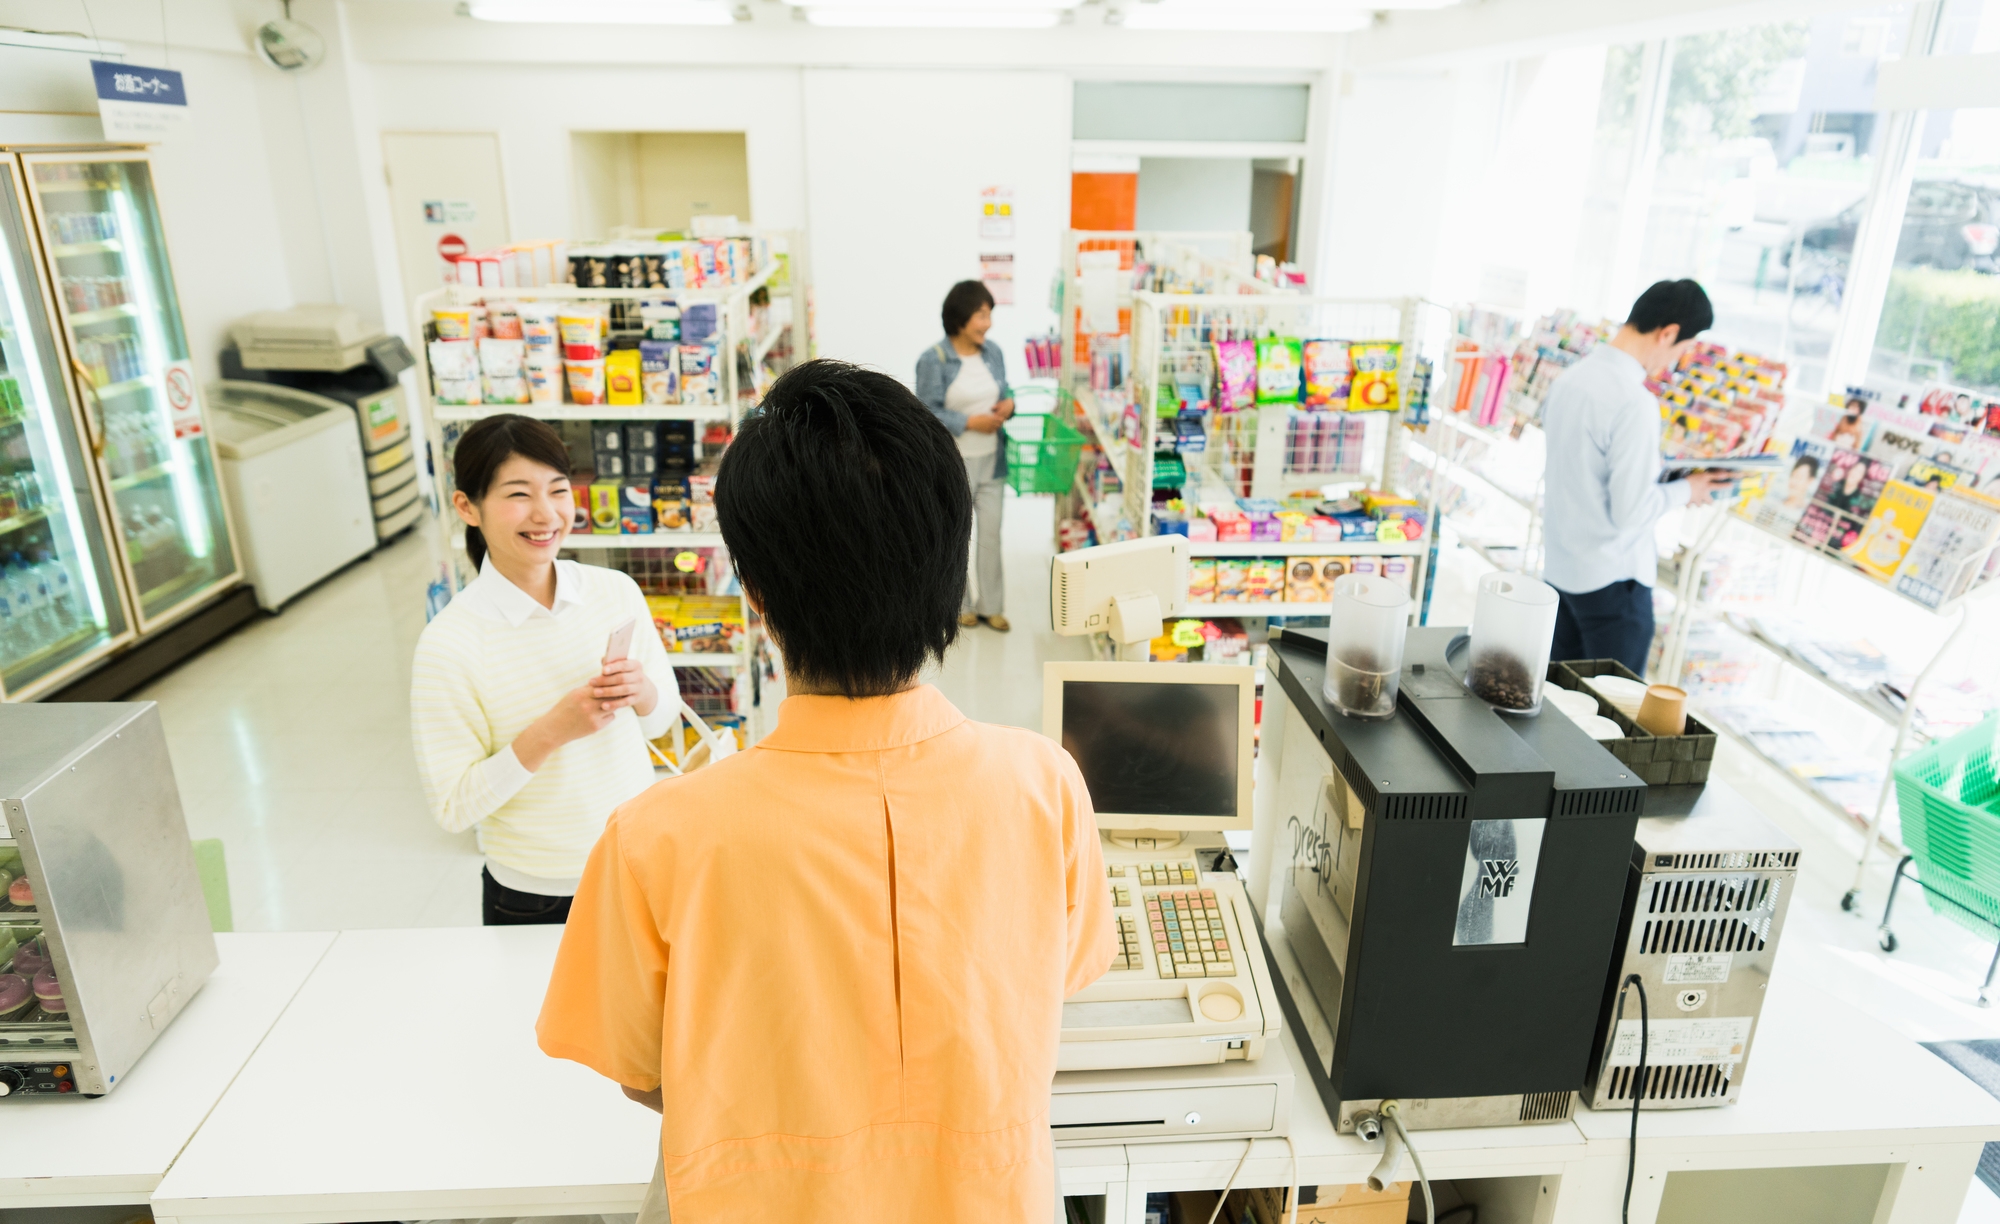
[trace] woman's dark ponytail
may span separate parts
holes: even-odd
[[[453,452],[452,465],[455,488],[476,504],[486,495],[498,470],[506,460],[516,454],[566,475],[570,474],[571,459],[560,435],[544,421],[512,413],[501,413],[481,419],[463,434]],[[482,566],[488,549],[481,530],[468,524],[465,528],[465,551],[475,570]]]

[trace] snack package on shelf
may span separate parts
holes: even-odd
[[[470,339],[431,340],[427,350],[433,383],[433,392],[438,404],[475,405],[482,403],[481,376],[477,343]]]
[[[1316,339],[1303,342],[1301,357],[1304,385],[1304,401],[1310,407],[1345,412],[1349,406],[1352,372],[1349,342],[1341,340]]]
[[[1301,398],[1302,378],[1302,347],[1299,339],[1287,337],[1268,337],[1256,341],[1256,403],[1295,402]]]
[[[1388,341],[1356,342],[1350,346],[1350,359],[1353,371],[1349,403],[1349,411],[1399,411],[1402,406],[1398,385],[1398,369],[1401,358],[1401,343]]]
[[[1254,407],[1256,400],[1256,344],[1250,340],[1223,340],[1214,342],[1215,360],[1218,383],[1216,402],[1218,409],[1227,412],[1239,411]]]

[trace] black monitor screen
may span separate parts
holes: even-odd
[[[1239,685],[1065,681],[1063,685],[1062,744],[1079,765],[1096,811],[1105,813],[1236,818]]]

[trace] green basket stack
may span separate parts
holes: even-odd
[[[1065,492],[1073,486],[1080,454],[1087,440],[1081,432],[1057,414],[1017,415],[1005,423],[1003,433],[1008,468],[1006,481],[1019,494],[1044,494]]]
[[[1894,768],[1903,843],[1915,860],[1928,904],[1933,910],[1990,939],[2000,927],[2000,776],[1996,776],[1996,758],[2000,758],[2000,711],[1982,723],[1901,760]]]

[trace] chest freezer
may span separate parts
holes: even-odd
[[[246,572],[262,607],[270,611],[376,547],[375,517],[353,409],[325,397],[270,384],[224,380],[211,386],[209,399],[224,485],[243,546]]]

